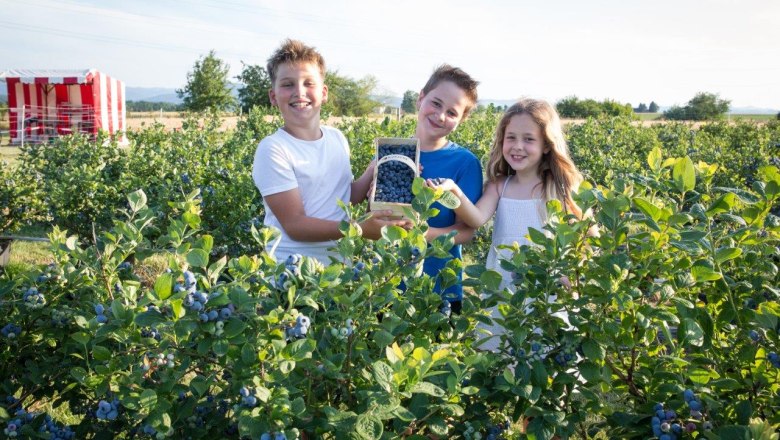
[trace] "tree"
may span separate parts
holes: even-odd
[[[407,90],[404,94],[401,104],[401,109],[404,113],[413,114],[417,112],[416,105],[419,98],[419,93],[415,92],[411,90]]]
[[[644,113],[648,111],[648,108],[646,104],[642,103],[639,104],[639,105],[634,111],[638,113]]]
[[[583,118],[605,116],[624,116],[633,117],[633,109],[630,104],[622,104],[609,99],[599,102],[592,99],[581,100],[575,96],[568,96],[557,102],[555,106],[561,117],[568,118]]]
[[[235,104],[235,99],[232,95],[228,77],[229,66],[216,56],[215,51],[211,50],[206,56],[196,60],[192,70],[187,75],[187,83],[183,89],[177,89],[176,93],[183,101],[183,106],[190,111],[223,110],[229,108]]]
[[[324,110],[340,116],[364,116],[369,114],[380,104],[370,97],[378,82],[376,78],[370,75],[358,80],[339,75],[337,71],[330,71],[326,73],[325,83],[328,87],[328,101],[323,107]]]
[[[243,112],[248,112],[253,106],[267,107],[271,106],[270,98],[268,93],[271,87],[271,80],[265,68],[259,65],[250,65],[246,64],[242,61],[243,68],[240,75],[235,78],[244,85],[238,91],[239,106]]]
[[[652,113],[656,113],[659,111],[659,107],[658,105],[655,101],[651,101],[651,102],[648,107],[648,112]]]
[[[675,106],[663,113],[667,119],[678,120],[701,120],[720,119],[728,112],[730,105],[730,101],[721,99],[717,94],[704,92],[700,92],[683,107]]]

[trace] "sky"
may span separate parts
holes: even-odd
[[[735,106],[780,109],[780,0],[588,0],[533,1],[395,0],[388,1],[306,0],[0,0],[0,71],[25,68],[68,69],[95,68],[124,81],[127,87],[182,88],[195,62],[211,50],[230,67],[231,78],[241,73],[242,63],[263,65],[285,38],[299,39],[321,51],[329,68],[356,80],[372,74],[379,82],[378,94],[401,96],[408,90],[419,91],[435,67],[445,62],[460,67],[480,81],[480,100],[511,100],[523,97],[543,98],[553,102],[571,95],[599,100],[610,99],[635,106],[653,101],[662,106],[683,105],[699,92],[715,93]]]

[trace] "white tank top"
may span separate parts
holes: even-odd
[[[515,242],[521,245],[530,243],[526,236],[530,227],[542,231],[543,223],[540,217],[540,209],[541,199],[515,199],[505,198],[504,194],[510,178],[507,178],[501,191],[494,219],[492,240],[487,259],[486,265],[487,269],[497,270],[502,276],[502,289],[511,285],[512,279],[511,274],[500,267],[499,258],[511,258],[511,253],[505,250],[499,251],[495,248],[500,245],[510,245]]]

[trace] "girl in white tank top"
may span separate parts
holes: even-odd
[[[554,108],[544,100],[523,99],[509,108],[502,117],[497,128],[487,167],[487,183],[482,197],[474,206],[452,180],[428,181],[429,186],[451,191],[460,199],[461,204],[455,211],[460,220],[472,227],[477,228],[485,224],[495,214],[493,237],[486,264],[486,268],[498,271],[502,276],[502,288],[512,288],[512,274],[500,268],[500,259],[510,257],[509,252],[497,250],[497,246],[516,242],[521,245],[530,243],[526,237],[530,227],[541,231],[546,221],[546,201],[559,199],[566,210],[581,218],[582,212],[570,197],[582,181],[582,177],[570,157],[564,138],[559,116]],[[490,309],[494,321],[492,326],[483,326],[495,336],[480,346],[486,349],[497,350],[500,344],[500,336],[505,330],[494,320],[501,317],[496,307]],[[568,316],[560,316],[567,322]]]

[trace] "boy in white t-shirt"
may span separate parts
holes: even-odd
[[[285,124],[280,129],[260,142],[255,154],[252,173],[254,181],[262,195],[266,211],[264,225],[276,227],[282,232],[273,254],[279,262],[294,254],[301,254],[316,258],[324,264],[330,263],[329,256],[338,256],[329,250],[342,235],[338,228],[341,221],[347,218],[336,201],[358,203],[365,200],[372,179],[374,163],[369,166],[360,178],[354,181],[351,173],[349,145],[341,132],[334,128],[320,125],[320,110],[328,95],[328,89],[324,83],[325,65],[323,57],[314,49],[299,41],[287,39],[268,61],[267,69],[272,85],[269,94],[271,103],[279,108]],[[375,239],[380,236],[381,228],[386,225],[406,225],[406,221],[388,220],[393,211],[378,211],[360,225],[364,236]]]

